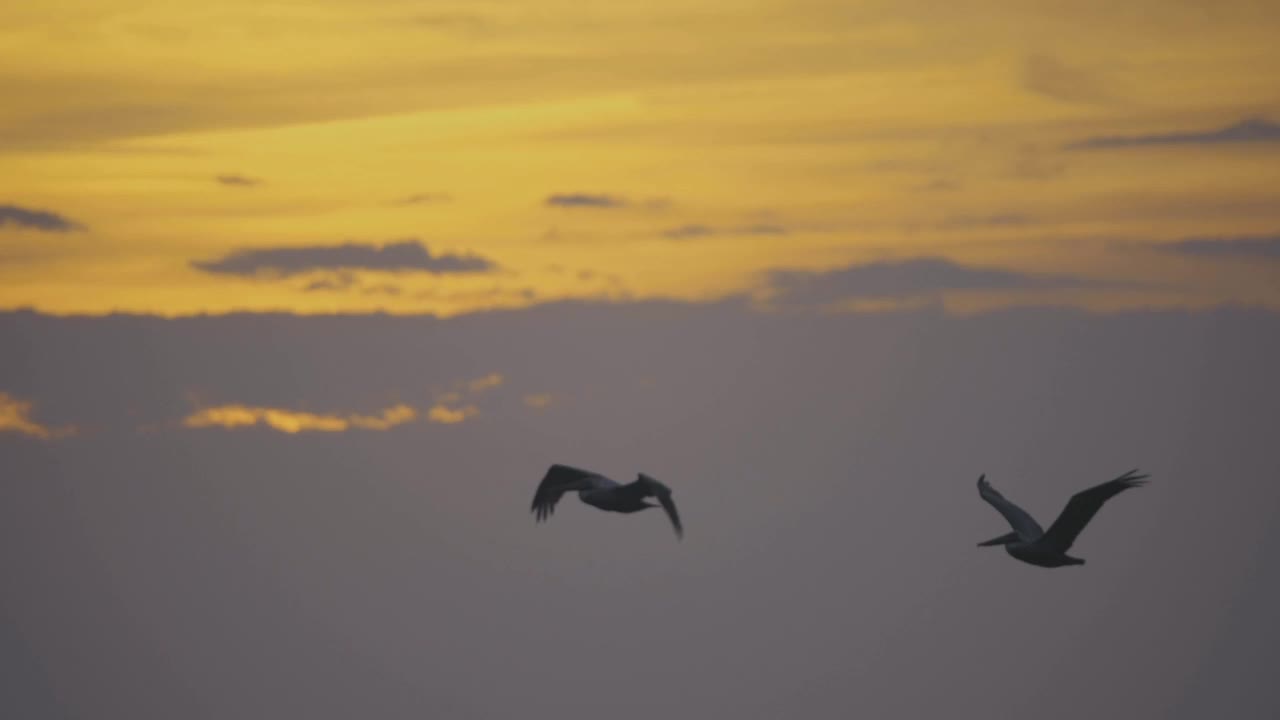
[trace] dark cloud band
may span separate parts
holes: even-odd
[[[1089,138],[1068,145],[1068,149],[1093,149],[1135,147],[1158,145],[1204,145],[1255,142],[1280,142],[1280,125],[1261,118],[1252,118],[1219,129],[1178,133],[1153,134],[1126,136],[1104,136]]]
[[[625,207],[627,203],[624,198],[603,194],[568,193],[564,194],[554,194],[546,198],[545,204],[549,206],[562,207],[576,207],[609,209]]]
[[[1193,238],[1175,242],[1162,247],[1167,251],[1185,255],[1207,257],[1261,258],[1280,259],[1280,235],[1267,237],[1248,237],[1215,239],[1209,238]]]
[[[858,264],[831,271],[774,270],[768,274],[768,285],[775,293],[775,299],[785,304],[816,305],[854,299],[910,298],[952,291],[1003,290],[1084,287],[1098,285],[1097,281],[1069,276],[1030,274],[996,268],[971,267],[942,258],[918,258],[899,261],[888,261]]]
[[[248,276],[263,274],[288,276],[315,271],[359,270],[389,272],[422,272],[434,274],[486,273],[498,267],[492,260],[473,254],[434,254],[419,241],[410,239],[381,245],[350,243],[334,246],[310,246],[279,248],[263,248],[240,250],[216,260],[191,262],[194,268],[209,273]]]
[[[13,205],[0,205],[0,227],[8,225],[48,232],[66,232],[85,229],[83,225],[55,212],[25,208]]]

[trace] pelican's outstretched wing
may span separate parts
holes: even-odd
[[[545,520],[554,510],[556,504],[566,492],[588,489],[610,483],[607,479],[596,473],[560,464],[554,464],[549,469],[537,488],[531,506],[531,512],[535,512],[538,523]]]
[[[987,482],[984,474],[978,479],[978,487],[980,496],[1004,516],[1021,540],[1029,542],[1039,538],[1045,533],[1040,526],[1029,513],[1006,499]]]
[[[1045,534],[1043,540],[1046,545],[1059,552],[1065,553],[1072,545],[1079,534],[1107,500],[1128,489],[1145,485],[1147,475],[1138,475],[1136,468],[1119,477],[1075,494]]]
[[[654,497],[658,500],[668,517],[678,538],[683,538],[683,527],[669,487],[651,477],[641,473],[635,482],[631,483],[627,487],[635,488],[641,493],[641,497]]]

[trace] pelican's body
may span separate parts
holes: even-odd
[[[536,521],[541,522],[554,512],[556,505],[565,492],[576,491],[581,502],[606,511],[628,514],[654,507],[663,507],[678,537],[682,537],[682,525],[669,487],[642,473],[631,483],[621,484],[600,474],[564,465],[557,464],[551,466],[537,488],[530,510],[536,513]],[[657,498],[659,505],[646,501],[649,497]]]
[[[1037,542],[1012,542],[1005,545],[1005,550],[1010,556],[1027,563],[1041,567],[1052,568],[1073,565],[1083,565],[1086,561],[1044,547]]]
[[[1029,513],[1006,499],[987,482],[984,475],[978,479],[979,496],[1002,514],[1013,528],[1012,532],[978,544],[982,546],[1003,545],[1010,556],[1033,565],[1049,568],[1084,564],[1085,560],[1066,555],[1079,534],[1106,501],[1125,490],[1144,485],[1147,475],[1140,475],[1134,470],[1112,480],[1080,492],[1073,496],[1059,516],[1047,531],[1043,530]]]

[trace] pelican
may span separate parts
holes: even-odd
[[[624,485],[597,473],[555,463],[549,469],[539,484],[532,502],[531,511],[535,513],[537,522],[541,522],[554,512],[556,504],[566,492],[577,491],[580,500],[588,505],[608,511],[628,514],[659,506],[645,500],[649,497],[655,497],[668,516],[678,538],[682,538],[683,532],[682,525],[669,487],[641,472],[635,481]]]
[[[984,546],[1004,545],[1009,555],[1026,563],[1049,568],[1071,565],[1083,565],[1086,561],[1066,555],[1080,533],[1106,501],[1125,490],[1144,485],[1147,475],[1138,475],[1136,468],[1121,476],[1075,494],[1048,530],[1044,531],[1029,513],[1006,499],[986,481],[984,473],[978,480],[978,488],[981,498],[993,506],[1009,522],[1014,531],[977,545]]]

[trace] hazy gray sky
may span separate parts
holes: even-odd
[[[436,320],[431,318],[250,316],[173,320],[137,317],[56,318],[28,313],[0,314],[0,612],[0,715],[25,718],[851,718],[1272,718],[1277,709],[1279,550],[1280,315],[1243,310],[1111,314],[1029,308],[959,319],[933,310],[871,315],[765,314],[731,303],[562,304]],[[1073,492],[1135,467],[1152,473],[1151,485],[1108,502],[1072,550],[1087,566],[1044,571],[975,545],[1008,529],[974,489],[980,473],[1047,524]],[[569,496],[548,524],[535,526],[527,503],[549,463],[568,462],[628,480],[641,470],[673,486],[688,533],[679,543],[659,513],[622,516],[595,511]]]

